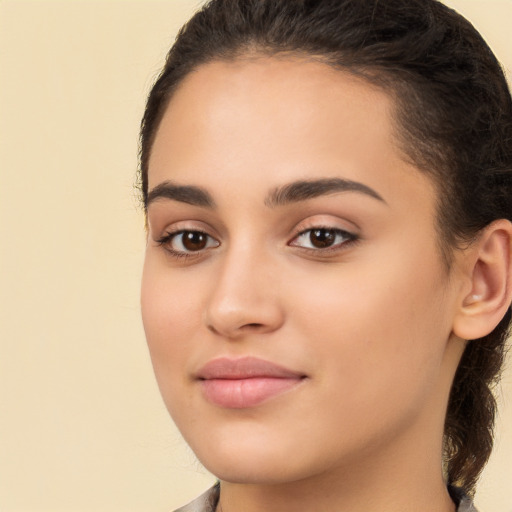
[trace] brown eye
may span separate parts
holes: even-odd
[[[198,251],[206,248],[208,241],[208,236],[201,232],[193,231],[185,232],[181,234],[182,241],[181,242],[186,250],[191,251]]]
[[[165,234],[158,242],[160,246],[164,246],[171,254],[178,256],[185,256],[191,253],[197,253],[206,249],[218,247],[220,244],[216,239],[204,232],[189,230]]]
[[[302,231],[296,238],[290,242],[290,245],[307,249],[320,251],[323,249],[340,248],[346,244],[357,240],[358,236],[343,230],[334,228],[326,228],[319,227]]]
[[[310,231],[309,237],[311,245],[316,248],[324,248],[329,247],[335,243],[336,237],[336,230],[332,229],[315,229]]]

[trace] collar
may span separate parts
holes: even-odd
[[[197,498],[188,504],[174,511],[175,512],[215,512],[216,507],[220,496],[220,484],[218,481],[214,486]],[[470,498],[466,495],[462,489],[450,486],[448,488],[450,495],[457,506],[457,512],[478,512]]]

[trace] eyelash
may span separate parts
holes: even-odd
[[[296,234],[288,244],[290,246],[299,248],[315,255],[325,255],[342,250],[356,243],[360,240],[359,236],[344,230],[327,226],[316,226],[303,230]],[[184,229],[172,232],[167,232],[155,242],[160,246],[164,248],[173,258],[180,259],[193,258],[199,256],[209,249],[218,247],[221,243],[204,231],[191,229],[189,230]],[[310,233],[310,238],[313,231],[322,232],[328,232],[336,238],[341,236],[343,240],[335,244],[322,248],[305,247],[292,243]],[[207,246],[196,251],[182,251],[173,249],[171,245],[172,241],[181,235],[190,234],[201,235],[207,237]],[[212,240],[215,240],[216,245],[208,245]]]
[[[307,251],[316,255],[325,255],[347,249],[350,246],[356,243],[360,240],[360,236],[342,229],[329,226],[321,226],[319,225],[300,231],[288,244],[292,246],[302,248],[302,250]],[[310,238],[314,231],[321,232],[328,232],[336,238],[341,236],[343,240],[323,248],[305,247],[292,243],[300,238],[305,236],[309,233]]]
[[[208,249],[212,248],[212,246],[208,246],[202,249],[195,251],[180,251],[172,248],[171,244],[173,240],[181,235],[190,234],[203,235],[209,240],[215,240],[216,244],[213,248],[217,247],[221,244],[215,239],[204,231],[191,229],[183,229],[172,232],[167,232],[155,242],[162,247],[173,257],[177,259],[193,258],[198,256]]]

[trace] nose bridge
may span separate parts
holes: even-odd
[[[268,281],[272,273],[272,264],[270,255],[264,250],[249,240],[241,240],[227,248],[224,255],[220,258],[218,271],[213,280],[211,292],[205,313],[205,321],[210,330],[227,337],[237,337],[248,330],[256,330],[260,332],[268,332],[276,329],[281,325],[283,317],[276,290]]]

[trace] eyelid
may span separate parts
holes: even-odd
[[[308,253],[315,257],[323,257],[332,256],[346,250],[351,246],[361,241],[360,228],[352,222],[344,218],[330,215],[313,215],[297,223],[293,230],[293,234],[289,240],[287,245],[304,253]],[[306,241],[304,245],[299,242],[299,238],[305,236],[315,230],[322,230],[334,232],[335,236],[335,241],[332,245],[328,245],[324,247],[316,247]]]
[[[152,210],[147,212],[147,221],[149,236],[153,241],[159,238],[166,232],[185,230],[205,232],[218,239],[223,227],[222,222],[215,216],[206,213],[195,207],[191,206],[170,201],[160,203],[157,201],[151,204]]]
[[[199,221],[179,221],[163,229],[158,231],[161,235],[153,237],[155,244],[161,247],[171,258],[178,259],[188,259],[199,258],[207,252],[220,246],[221,244],[219,237],[211,227]],[[207,237],[207,246],[195,250],[191,250],[176,248],[172,245],[177,238],[186,233],[198,233]],[[183,240],[180,242],[183,247]]]
[[[155,242],[163,237],[167,234],[174,234],[185,231],[198,232],[204,233],[216,239],[220,237],[217,230],[210,225],[210,224],[198,219],[183,218],[182,220],[176,220],[172,222],[168,222],[154,225],[155,226],[150,226],[150,233],[152,233],[152,237]]]
[[[360,237],[361,230],[359,226],[350,220],[329,214],[325,215],[313,215],[297,223],[292,230],[293,234],[293,238],[309,230],[316,229],[337,230],[348,233],[355,236]]]
[[[331,251],[339,249],[343,246],[347,245],[360,239],[357,235],[343,229],[323,226],[317,226],[302,231],[295,236],[289,243],[290,246],[297,247],[317,252],[325,252],[331,250]],[[296,243],[297,240],[314,231],[319,231],[334,232],[335,238],[340,236],[343,240],[336,241],[331,245],[324,247],[306,247]]]
[[[155,242],[166,252],[166,254],[170,257],[176,260],[189,261],[194,261],[204,256],[207,252],[220,246],[220,242],[218,240],[207,233],[196,230],[182,230],[184,229],[172,232],[168,232]],[[172,246],[175,239],[181,235],[192,232],[193,233],[201,233],[210,239],[205,246],[196,250],[178,249]],[[212,239],[215,243],[211,243]],[[183,240],[181,243],[183,247]]]

